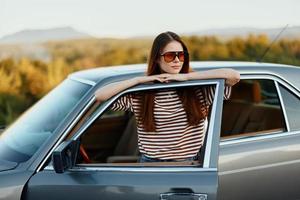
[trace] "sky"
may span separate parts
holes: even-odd
[[[72,27],[79,31],[98,37],[127,37],[155,35],[161,32],[170,30],[179,33],[194,32],[209,29],[214,29],[240,27],[267,28],[278,28],[283,27],[287,24],[290,26],[300,26],[300,0],[146,0],[39,0],[0,0],[0,37],[26,29],[42,29],[62,27],[67,26]]]

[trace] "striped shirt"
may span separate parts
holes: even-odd
[[[156,130],[155,132],[147,132],[143,129],[143,125],[141,123],[137,123],[138,140],[139,151],[143,154],[151,158],[166,159],[184,159],[196,156],[204,141],[205,135],[205,123],[206,119],[202,119],[198,125],[192,126],[188,124],[186,112],[185,111],[177,93],[176,89],[169,89],[167,90],[160,90],[155,93],[154,104],[154,118]],[[113,104],[111,110],[129,110],[134,113],[137,118],[139,111],[139,99],[133,95],[129,94],[121,97]],[[204,106],[208,108],[212,104],[215,91],[215,86],[207,86],[205,87],[197,88],[196,91],[197,96],[195,98],[199,98],[199,103],[204,104]],[[231,87],[225,87],[224,99],[228,99],[231,91]]]

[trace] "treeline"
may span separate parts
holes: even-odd
[[[147,58],[151,47],[152,39],[145,38],[143,39],[95,39],[77,40],[60,42],[50,42],[43,45],[49,54],[50,60],[46,61],[33,59],[26,57],[20,59],[8,58],[0,60],[0,78],[1,82],[0,93],[0,125],[6,125],[12,122],[16,117],[50,90],[65,78],[70,73],[82,69],[105,66],[147,62]],[[191,60],[224,60],[247,61],[255,61],[260,58],[271,43],[270,39],[264,35],[255,36],[250,34],[247,38],[235,38],[228,40],[222,40],[216,37],[203,37],[195,36],[183,37],[189,49]],[[300,66],[300,40],[291,40],[283,39],[274,43],[271,48],[262,61],[267,62],[290,64]]]

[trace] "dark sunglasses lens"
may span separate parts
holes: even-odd
[[[185,53],[183,52],[178,52],[178,55],[179,61],[183,62],[185,58]]]
[[[167,62],[171,62],[175,59],[176,53],[174,52],[168,52],[164,54],[164,60]]]

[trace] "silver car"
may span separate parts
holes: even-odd
[[[192,67],[196,71],[227,67],[234,68],[241,73],[241,81],[232,87],[231,98],[224,101],[224,79],[218,79],[163,83],[142,84],[128,89],[100,104],[96,102],[93,94],[99,88],[107,84],[144,74],[146,64],[131,65],[93,69],[73,73],[64,81],[25,113],[13,124],[4,131],[0,138],[0,199],[44,199],[70,199],[74,200],[99,199],[119,200],[182,199],[212,200],[217,199],[231,200],[264,199],[300,199],[300,172],[300,67],[265,63],[239,62],[191,62]],[[199,157],[197,161],[143,163],[139,163],[138,139],[134,117],[127,111],[114,111],[110,109],[111,105],[124,94],[166,90],[171,88],[182,89],[189,87],[200,87],[215,86],[215,92],[207,121],[204,146],[199,149]]]

